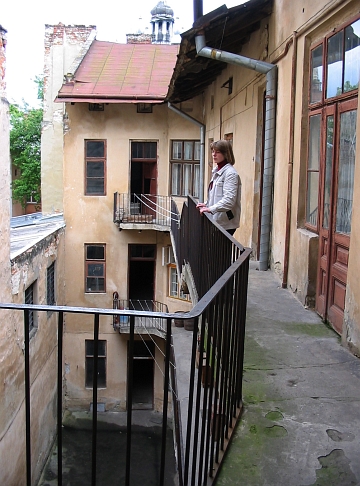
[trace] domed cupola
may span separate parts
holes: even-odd
[[[173,33],[174,13],[172,8],[166,4],[166,2],[161,0],[151,11],[152,35],[152,44],[170,44],[172,37]]]

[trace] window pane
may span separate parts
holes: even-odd
[[[102,245],[87,245],[86,250],[86,259],[89,260],[104,260],[105,258],[105,247]]]
[[[181,164],[172,164],[172,184],[171,193],[174,195],[181,195]]]
[[[105,157],[105,145],[104,141],[87,141],[86,144],[86,156],[89,157]]]
[[[342,92],[342,82],[343,60],[343,30],[337,34],[331,37],[328,41],[327,66],[327,84],[326,97],[328,98],[340,95]]]
[[[154,259],[155,257],[155,249],[154,245],[142,245],[143,251],[143,257],[146,258],[150,258]]]
[[[104,292],[105,288],[105,279],[103,278],[89,277],[87,277],[86,282],[86,291],[89,292]]]
[[[104,163],[101,161],[94,161],[89,162],[89,160],[86,165],[86,173],[87,177],[104,177]]]
[[[340,140],[339,163],[338,185],[337,202],[336,227],[336,232],[350,234],[351,230],[351,222],[353,199],[353,188],[355,161],[356,135],[356,120],[357,110],[341,113],[340,124]]]
[[[313,226],[317,226],[318,216],[318,198],[319,176],[319,172],[309,172],[308,175],[307,200],[307,217],[306,221]]]
[[[331,191],[332,167],[333,159],[333,148],[334,126],[334,117],[332,116],[327,117],[326,138],[326,148],[325,171],[324,196],[323,197],[323,218],[322,227],[326,229],[329,229],[330,201]]]
[[[187,196],[187,195],[192,193],[192,165],[190,164],[183,164],[183,195]]]
[[[98,263],[94,263],[92,264],[88,264],[87,268],[88,272],[88,276],[92,277],[95,276],[101,277],[104,276],[104,264]]]
[[[180,141],[174,141],[173,144],[172,159],[182,159],[182,142]]]
[[[100,195],[104,194],[104,179],[90,178],[92,179],[87,179],[86,193],[89,195],[90,194],[100,194]]]
[[[177,297],[178,293],[178,281],[176,268],[171,267],[170,270],[170,296]]]
[[[156,150],[157,146],[156,142],[144,142],[144,158],[149,158],[151,159],[156,158]]]
[[[195,142],[194,155],[194,160],[200,160],[200,142]]]
[[[323,77],[323,47],[324,46],[320,45],[312,51],[311,56],[311,85],[310,102],[313,103],[322,101]]]
[[[200,175],[200,166],[201,165],[198,164],[194,165],[194,172],[193,189],[193,193],[192,193],[194,197],[199,198],[200,193],[199,192],[199,187],[200,181],[199,183]]]
[[[192,160],[193,158],[193,142],[191,141],[185,141],[184,144],[184,160]]]
[[[320,152],[320,132],[321,114],[315,115],[310,117],[310,123],[309,144],[308,167],[308,170],[319,170]]]
[[[353,24],[349,26],[345,29],[345,50],[344,83],[344,92],[350,91],[358,88],[359,84],[360,62],[360,19]]]

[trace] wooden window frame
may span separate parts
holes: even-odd
[[[107,141],[104,139],[86,139],[84,148],[85,168],[84,167],[85,172],[84,183],[84,194],[87,196],[106,196],[107,190],[106,186],[107,174]],[[98,162],[103,164],[103,177],[97,177],[97,179],[103,179],[103,191],[95,192],[90,192],[88,189],[88,182],[91,178],[87,176],[88,170],[88,164]],[[93,157],[87,156],[87,144],[92,142],[102,142],[104,145],[104,157]]]
[[[195,168],[196,166],[200,168],[200,140],[193,139],[185,140],[178,140],[172,139],[170,145],[170,176],[169,191],[170,195],[180,197],[186,197],[188,194],[185,193],[184,182],[184,165],[191,165],[191,195],[196,194],[195,187],[195,179],[194,181]],[[172,183],[173,177],[173,166],[177,164],[181,165],[180,186],[180,194],[173,192],[173,187]],[[174,158],[173,155],[174,150],[173,149],[174,143],[182,143],[181,158]],[[185,159],[185,144],[189,142],[193,143],[192,155],[191,159]],[[199,159],[195,159],[196,144],[198,144],[199,155]]]
[[[98,293],[106,293],[106,244],[98,243],[92,243],[90,244],[85,244],[84,266],[85,270],[85,293],[91,293],[89,294]],[[104,259],[96,259],[88,258],[88,249],[91,247],[102,247],[103,249]],[[97,290],[93,290],[92,287],[88,286],[88,278],[103,278],[103,289]],[[103,269],[103,276],[99,277],[94,276],[89,274],[89,266],[94,264],[100,265]]]
[[[308,98],[308,129],[307,146],[306,169],[305,208],[304,227],[312,232],[319,233],[319,211],[321,211],[321,203],[323,196],[322,192],[323,180],[323,169],[325,153],[326,137],[326,112],[333,106],[348,99],[352,99],[358,95],[359,87],[348,91],[343,91],[344,87],[345,59],[345,42],[343,42],[342,49],[342,92],[335,96],[327,98],[328,52],[329,39],[342,32],[344,41],[346,28],[360,20],[360,16],[357,15],[338,27],[334,29],[326,35],[318,42],[310,46],[309,53],[309,75]],[[308,201],[309,195],[308,191],[309,183],[309,172],[313,171],[309,167],[310,124],[310,118],[320,114],[320,132],[319,149],[320,159],[319,163],[318,198],[318,215],[316,225],[308,221]],[[320,81],[322,86],[321,97],[318,101],[311,102],[311,91],[313,87],[312,78],[313,74],[312,65],[313,52],[322,45],[322,76]]]

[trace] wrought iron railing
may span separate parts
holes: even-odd
[[[156,312],[167,313],[168,309],[166,304],[157,301],[149,300],[123,300],[118,298],[118,293],[114,291],[113,298],[113,308],[123,310],[138,310],[150,313]],[[166,319],[155,317],[150,317],[149,314],[146,316],[135,316],[135,329],[139,332],[146,331],[144,332],[160,331],[160,335],[165,334],[166,332]],[[114,330],[118,330],[120,332],[128,332],[130,327],[130,320],[128,316],[117,316],[113,315],[113,326]]]
[[[177,215],[171,211],[171,197],[158,195],[146,194],[136,194],[120,193],[116,192],[114,195],[114,211],[113,220],[117,225],[134,224],[149,224],[168,227],[166,228],[169,229],[171,224],[171,220],[177,217]]]
[[[93,338],[94,346],[92,403],[98,403],[98,364],[99,324],[100,316],[105,315],[129,319],[129,336],[127,382],[127,432],[125,486],[131,485],[132,395],[135,324],[137,318],[161,319],[166,325],[164,331],[165,345],[161,457],[158,467],[159,485],[164,485],[165,466],[167,458],[166,437],[168,417],[168,391],[171,385],[175,425],[176,453],[180,486],[208,485],[214,481],[242,409],[242,387],[243,357],[249,261],[251,250],[243,247],[207,216],[201,216],[196,208],[196,201],[190,198],[183,209],[180,227],[174,223],[172,230],[178,262],[190,266],[200,299],[190,312],[173,314],[157,311],[108,309],[1,303],[0,308],[24,313],[24,331],[26,446],[26,458],[27,470],[25,484],[31,486],[32,466],[29,319],[32,311],[57,313],[58,356],[57,363],[57,424],[58,484],[62,484],[63,463],[62,448],[63,443],[62,430],[63,406],[62,402],[63,378],[63,342],[64,316],[68,313],[93,315]],[[188,378],[189,388],[184,399],[177,390],[174,350],[176,355],[176,343],[172,341],[172,321],[174,319],[194,319],[191,349],[189,353],[190,370]],[[96,486],[97,460],[97,406],[92,407],[92,439],[91,484]]]

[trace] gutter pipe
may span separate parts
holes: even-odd
[[[244,67],[266,75],[266,97],[265,124],[263,190],[261,216],[260,246],[259,259],[259,270],[263,271],[267,270],[269,265],[270,237],[272,217],[273,178],[274,174],[275,154],[276,103],[277,85],[277,66],[273,64],[212,48],[206,46],[205,36],[201,31],[195,38],[197,54],[201,56],[231,64],[239,65]]]
[[[183,112],[169,102],[168,103],[169,110],[170,109],[184,118],[200,127],[200,165],[199,188],[199,202],[203,202],[204,194],[204,184],[205,162],[205,149],[204,151],[205,143],[205,125],[200,122],[199,121]]]

